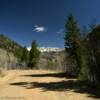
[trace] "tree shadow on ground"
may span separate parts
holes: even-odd
[[[43,83],[37,82],[24,82],[10,83],[10,85],[14,85],[23,87],[27,89],[32,89],[39,88],[43,91],[40,92],[52,91],[62,92],[66,91],[64,92],[69,91],[70,91],[83,94],[83,93],[88,94],[88,97],[91,97],[97,99],[95,98],[99,98],[100,100],[100,90],[99,89],[88,85],[81,81],[71,80],[66,80],[68,81],[53,82],[46,83],[45,81],[44,83],[42,82]]]
[[[37,74],[25,75],[21,75],[24,77],[50,77],[63,78],[71,78],[69,79],[73,78],[71,79],[76,78],[77,78],[77,75],[73,75],[66,73],[49,73],[45,74]]]

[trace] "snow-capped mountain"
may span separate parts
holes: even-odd
[[[51,47],[38,47],[38,49],[42,52],[59,52],[64,50],[64,48]],[[30,52],[31,47],[27,47],[27,48]]]

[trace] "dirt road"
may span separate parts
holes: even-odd
[[[16,70],[18,71],[13,70],[15,71],[8,71],[8,75],[2,79],[0,79],[0,100],[100,100],[100,97],[98,92],[93,89],[88,88],[85,86],[77,83],[76,79],[70,78],[71,77],[66,78],[61,75],[57,73],[54,73],[50,71],[36,70],[26,70],[22,71]]]

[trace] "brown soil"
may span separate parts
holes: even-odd
[[[12,70],[8,71],[6,76],[2,79],[0,79],[0,100],[100,100],[100,96],[99,94],[100,92],[95,89],[90,88],[82,84],[77,82],[77,79],[73,79],[72,77],[65,77],[62,75],[57,73],[51,72],[53,71],[37,70],[21,70],[23,71],[17,70]]]

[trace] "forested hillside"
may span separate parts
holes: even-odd
[[[15,57],[20,57],[21,56],[21,52],[23,47],[11,39],[7,37],[2,34],[0,34],[0,48],[1,48],[9,52],[13,53]]]
[[[4,69],[13,69],[18,67],[18,65],[22,52],[23,47],[11,39],[1,34],[0,35],[0,70],[1,68]]]
[[[66,67],[66,63],[65,59],[66,55],[65,57],[65,51],[62,51],[58,52],[42,52],[40,56],[40,58],[39,65],[38,65],[40,69],[48,69],[51,70],[49,69],[54,70],[65,71]]]
[[[5,51],[7,50],[1,49],[0,50],[0,69],[6,69],[4,70],[9,69],[13,69],[19,66],[17,66],[18,62],[18,58],[13,55],[15,54]]]

